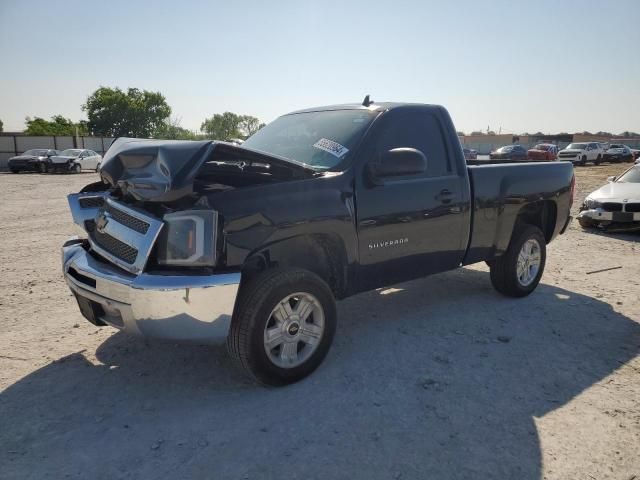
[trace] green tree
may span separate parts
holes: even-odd
[[[61,115],[54,115],[49,121],[39,117],[29,118],[31,117],[26,117],[25,121],[26,125],[25,134],[29,135],[42,136],[54,135],[65,136],[72,136],[77,134],[82,135],[88,134],[86,122],[82,121],[75,123]]]
[[[167,121],[154,133],[154,138],[177,140],[197,140],[202,138],[202,136],[182,127],[181,127],[179,119],[174,118]]]
[[[218,140],[223,140],[227,141],[233,138],[237,138],[241,136],[240,127],[242,116],[231,112],[225,112],[222,114],[215,114],[210,118],[205,120],[201,125],[201,131],[205,133],[210,138]]]
[[[125,92],[118,88],[101,87],[91,94],[82,108],[87,112],[89,130],[92,134],[117,137],[123,136],[143,138],[150,138],[163,129],[171,115],[171,109],[163,95],[159,92],[152,92],[135,88],[130,88]]]
[[[262,128],[265,124],[260,122],[258,118],[248,115],[242,115],[240,118],[239,128],[245,138],[249,137],[255,133]]]

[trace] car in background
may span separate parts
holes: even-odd
[[[540,161],[553,161],[557,159],[558,149],[557,145],[551,144],[539,144],[534,146],[534,148],[527,150],[527,157],[529,160]]]
[[[608,184],[589,194],[585,199],[578,216],[579,223],[583,228],[587,228],[596,226],[623,231],[640,230],[640,165],[634,165],[617,177],[609,177]]]
[[[640,149],[631,149],[632,155],[633,153],[634,160],[636,160],[640,159]]]
[[[603,161],[606,161],[614,163],[625,162],[630,162],[634,160],[634,156],[631,150],[628,146],[621,144],[611,144],[608,150],[605,151],[603,157]]]
[[[609,143],[605,142],[597,142],[598,144],[601,148],[603,152],[606,152],[607,149],[608,151],[609,145],[610,147]]]
[[[477,150],[464,147],[463,146],[463,151],[465,160],[477,160]]]
[[[500,148],[491,152],[489,156],[491,160],[500,160],[523,161],[527,161],[527,150],[520,145],[507,145]]]
[[[8,165],[9,170],[13,173],[18,173],[22,171],[37,171],[46,172],[46,161],[51,157],[59,154],[58,150],[50,149],[30,149],[20,155],[9,158]]]
[[[565,161],[570,161],[575,164],[580,165],[584,165],[588,162],[592,162],[597,165],[602,161],[604,152],[601,146],[598,142],[579,142],[575,143],[572,143],[558,153],[558,160]]]
[[[68,149],[63,151],[58,155],[50,158],[48,164],[48,170],[67,172],[79,173],[83,170],[92,170],[98,172],[102,161],[102,156],[91,150],[85,149]]]

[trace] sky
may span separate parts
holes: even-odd
[[[80,106],[98,86],[146,89],[163,93],[182,127],[197,131],[205,118],[226,111],[254,115],[266,123],[289,111],[319,105],[360,102],[367,93],[376,101],[400,101],[441,104],[449,110],[458,131],[493,130],[508,133],[607,131],[640,131],[640,0],[434,1],[303,1],[183,1],[0,0],[0,116],[6,132],[23,130],[25,116],[49,117],[58,113],[75,121],[86,118]]]

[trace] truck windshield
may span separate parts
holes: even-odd
[[[582,143],[572,143],[566,147],[567,150],[571,149],[575,149],[582,150],[586,149],[587,145],[588,144]]]
[[[368,127],[379,112],[361,109],[356,110],[343,110],[308,112],[282,116],[260,130],[244,142],[243,147],[292,160],[299,162],[320,170],[337,169],[351,156],[359,141]]]

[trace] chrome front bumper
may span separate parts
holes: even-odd
[[[137,275],[128,273],[104,261],[97,260],[86,249],[82,240],[69,240],[62,248],[63,274],[68,285],[77,298],[83,315],[98,324],[104,323],[127,332],[145,337],[205,343],[220,343],[226,338],[240,282],[240,273],[230,273],[202,276],[176,275],[168,276],[143,273]],[[93,313],[87,316],[87,309]]]

